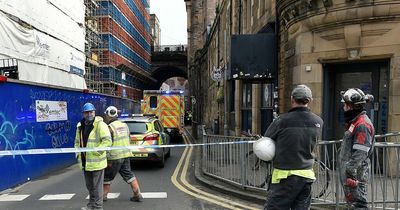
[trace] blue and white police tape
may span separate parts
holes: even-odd
[[[43,154],[53,154],[74,153],[85,152],[100,151],[123,150],[130,150],[133,152],[144,152],[143,149],[145,149],[145,152],[151,152],[155,149],[162,148],[167,148],[188,147],[203,146],[222,145],[245,144],[251,144],[256,141],[236,141],[234,142],[229,142],[209,143],[189,144],[167,145],[153,145],[139,146],[141,145],[129,146],[108,147],[100,148],[47,148],[39,149],[17,150],[8,150],[0,151],[0,156],[28,155]]]

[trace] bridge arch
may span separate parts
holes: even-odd
[[[188,79],[187,62],[187,53],[185,45],[165,45],[155,49],[152,53],[151,60],[151,68],[150,73],[152,78],[158,81],[157,82],[150,84],[146,88],[154,90],[158,90],[162,86],[163,82],[164,82],[170,78],[176,77],[180,77]]]
[[[156,82],[152,87],[154,89],[159,89],[164,82],[169,79],[175,77],[181,77],[187,79],[188,79],[188,75],[186,69],[182,69],[178,67],[174,66],[163,66],[154,70],[152,74],[152,77],[157,80],[157,84]]]

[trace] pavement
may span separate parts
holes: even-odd
[[[266,200],[266,193],[261,193],[257,191],[251,191],[251,189],[246,189],[242,187],[237,187],[233,185],[219,180],[203,173],[201,167],[201,157],[202,159],[201,151],[201,147],[196,147],[195,150],[194,160],[195,166],[195,179],[202,185],[206,187],[224,194],[239,198],[248,201],[252,202],[256,204],[263,205]],[[192,143],[202,143],[202,140],[194,138],[192,134],[192,127],[185,127],[186,134],[190,139]],[[319,206],[315,205],[310,208],[316,210],[321,210],[332,209],[332,206]],[[345,208],[339,207],[337,209],[343,209]]]
[[[252,193],[249,193],[249,189],[238,187],[232,185],[209,176],[204,174],[201,169],[201,157],[202,159],[201,151],[201,147],[195,147],[195,177],[198,182],[203,185],[207,187],[225,194],[233,196],[242,199],[253,202],[257,204],[262,205],[265,203],[266,193],[262,194],[262,193],[250,191]],[[192,127],[185,127],[187,135],[193,143],[202,143],[200,139],[195,139],[192,134]]]

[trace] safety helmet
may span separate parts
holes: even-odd
[[[351,88],[346,91],[341,91],[341,98],[342,96],[341,102],[349,103],[354,104],[365,104],[365,103],[373,101],[373,96],[369,94],[365,94],[361,89],[355,88]]]
[[[105,111],[104,113],[108,116],[111,117],[115,118],[118,117],[118,109],[114,106],[109,106]]]
[[[253,144],[253,150],[257,157],[265,161],[270,161],[274,158],[275,154],[275,141],[268,137],[263,137],[259,139]]]
[[[96,110],[93,104],[91,103],[85,103],[83,107],[82,112],[95,111]]]

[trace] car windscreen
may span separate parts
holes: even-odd
[[[128,125],[130,132],[130,134],[143,134],[147,132],[147,124],[144,122],[124,122]]]

